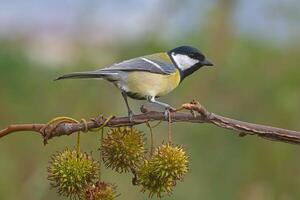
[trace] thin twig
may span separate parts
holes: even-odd
[[[172,128],[171,124],[172,122],[171,113],[169,110],[168,119],[168,143],[172,144],[170,143],[172,143]]]
[[[199,113],[194,115],[190,112],[172,112],[172,123],[179,122],[204,123],[210,123],[222,128],[229,129],[239,133],[240,136],[251,135],[256,135],[263,138],[271,140],[296,144],[300,144],[300,132],[268,126],[244,122],[228,118],[209,112],[197,102],[191,102],[193,103],[183,104],[182,108]],[[5,129],[0,131],[0,138],[10,134],[10,133],[24,131],[31,131],[40,133],[46,142],[54,137],[65,135],[69,135],[75,132],[86,130],[84,129],[92,130],[99,127],[110,127],[131,126],[146,123],[149,121],[166,121],[164,114],[164,112],[149,111],[142,107],[141,110],[143,113],[138,115],[134,115],[131,122],[127,117],[116,117],[104,118],[103,116],[87,121],[87,123],[71,123],[69,122],[56,124],[28,124],[10,125]]]

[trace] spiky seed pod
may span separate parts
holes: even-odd
[[[51,157],[50,165],[48,168],[48,180],[50,180],[50,183],[53,188],[57,188],[59,194],[63,196],[69,197],[71,199],[79,199],[82,193],[87,185],[95,180],[99,177],[100,166],[99,162],[95,161],[91,156],[85,153],[79,153],[78,155],[76,150],[65,149],[65,150],[56,154]]]
[[[145,163],[140,169],[138,173],[139,182],[142,187],[142,191],[149,191],[149,196],[152,197],[155,193],[158,197],[162,197],[163,193],[171,193],[175,185],[177,180],[183,180],[184,175],[188,172],[188,157],[186,153],[181,146],[174,146],[170,144],[165,144],[156,148],[152,157],[147,161]]]
[[[105,165],[115,170],[120,173],[130,171],[131,169],[135,169],[143,162],[145,155],[145,141],[144,134],[140,131],[133,127],[121,127],[112,129],[108,132],[106,137],[103,139],[102,144],[101,153],[102,151],[102,158]]]
[[[171,178],[174,180],[182,180],[184,176],[188,171],[188,167],[189,163],[187,154],[181,146],[175,145],[175,146],[168,143],[157,147],[150,161],[152,165],[156,166],[154,173],[158,174],[160,179],[161,178]]]
[[[148,191],[149,193],[149,197],[151,198],[155,195],[160,198],[164,195],[164,193],[170,194],[173,190],[173,188],[176,183],[172,178],[159,178],[157,174],[153,172],[155,169],[155,165],[147,161],[145,161],[144,165],[139,169],[138,174],[138,183],[142,186],[142,190],[140,191],[144,192]]]
[[[116,192],[116,186],[113,185],[109,183],[99,181],[94,184],[88,186],[85,191],[84,198],[86,200],[113,200],[118,196]]]

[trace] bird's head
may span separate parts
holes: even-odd
[[[180,46],[169,51],[168,53],[174,63],[181,73],[181,80],[190,75],[199,69],[204,66],[213,66],[213,64],[208,60],[205,57],[199,50],[193,47],[189,46]]]

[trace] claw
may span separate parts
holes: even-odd
[[[190,111],[194,118],[198,117],[197,116],[195,111],[193,110]]]
[[[128,112],[128,117],[130,122],[133,122],[133,115],[134,115],[132,111],[130,109]]]
[[[169,108],[166,108],[164,112],[164,116],[167,121],[169,121],[170,112],[176,111],[175,110],[175,109],[171,107],[167,107]]]
[[[170,112],[176,112],[177,109],[173,107],[170,106],[168,109]]]

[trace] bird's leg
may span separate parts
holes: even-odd
[[[169,125],[168,128],[168,141],[170,144],[172,140],[171,123],[172,123],[171,118],[171,113],[169,112],[176,111],[176,109],[172,107],[168,104],[161,102],[155,100],[155,97],[152,96],[147,98],[149,102],[162,106],[165,108],[164,116],[166,120],[167,120]]]
[[[129,106],[127,98],[127,94],[123,91],[122,90],[122,94],[124,101],[125,101],[128,112],[128,117],[130,122],[134,121],[133,120],[133,113]]]
[[[154,96],[151,96],[147,97],[147,100],[151,103],[159,105],[165,108],[164,117],[165,115],[166,120],[169,120],[169,117],[170,111],[175,111],[176,109],[170,106],[170,105],[156,100]]]

